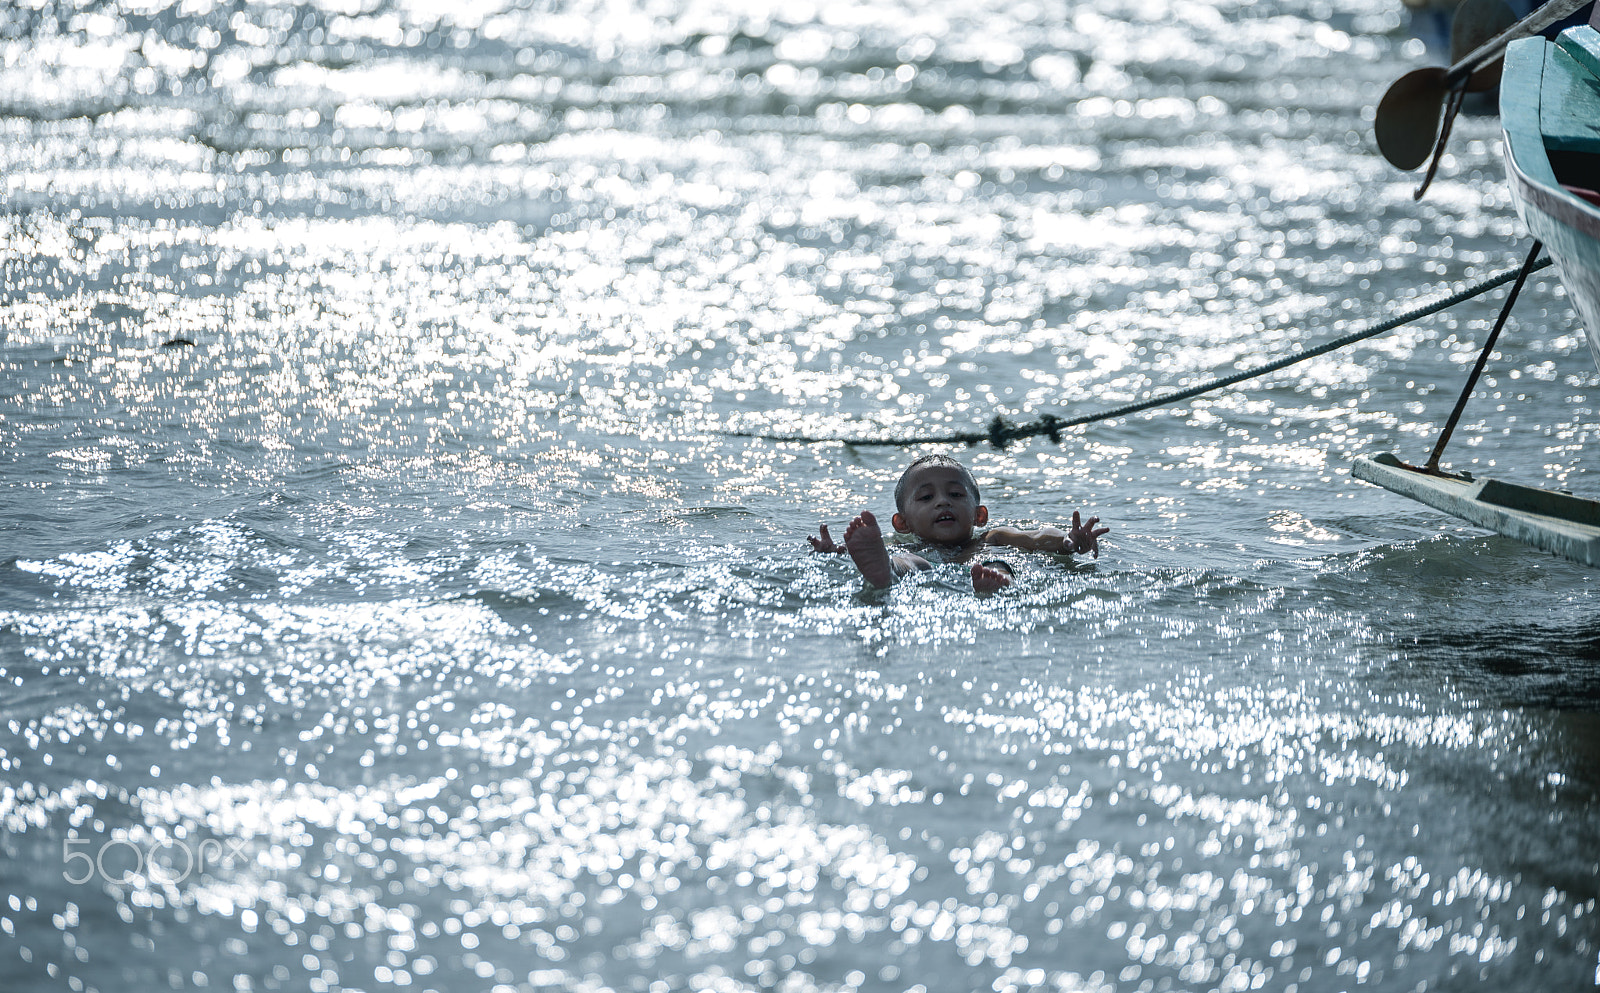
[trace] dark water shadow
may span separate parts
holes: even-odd
[[[1463,795],[1477,791],[1511,802],[1499,814],[1527,830],[1507,829],[1507,845],[1528,845],[1543,829],[1523,823],[1524,816],[1551,817],[1568,822],[1567,829],[1591,836],[1600,823],[1600,672],[1600,623],[1506,622],[1475,628],[1429,629],[1391,640],[1392,664],[1402,667],[1413,684],[1420,678],[1474,704],[1484,731],[1504,726],[1514,730],[1510,738],[1498,741],[1510,751],[1491,763],[1492,775],[1459,785]],[[1568,863],[1559,885],[1569,889],[1582,879],[1581,890],[1596,894],[1592,847],[1584,844],[1582,851],[1565,853],[1554,861]]]
[[[1478,629],[1426,630],[1408,637],[1398,636],[1391,644],[1403,660],[1435,670],[1494,706],[1529,707],[1600,716],[1600,620],[1592,624],[1500,623]]]

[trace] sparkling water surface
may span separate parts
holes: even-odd
[[[1496,119],[1465,117],[1427,199],[1374,153],[1370,111],[1386,84],[1423,58],[1391,2],[735,2],[30,0],[0,13],[0,990],[473,990],[1568,990],[1600,982],[1600,632],[1595,575],[1352,480],[1350,457],[1384,449],[1423,459],[1493,319],[1499,293],[1280,373],[1193,401],[1010,447],[963,449],[996,521],[1030,526],[1095,513],[1113,528],[1097,561],[1020,560],[1016,586],[980,601],[956,566],[871,592],[846,559],[810,555],[803,536],[869,509],[886,515],[908,450],[766,441],[738,433],[919,436],[1102,408],[1281,357],[1518,262],[1528,245],[1505,192]],[[1594,495],[1586,452],[1600,379],[1558,281],[1532,279],[1446,458],[1459,469]]]

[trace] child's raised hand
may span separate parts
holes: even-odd
[[[807,536],[814,552],[832,554],[844,554],[847,550],[845,546],[834,543],[829,534],[828,526],[824,523],[820,525],[820,537]]]
[[[1091,553],[1094,558],[1098,559],[1098,537],[1109,532],[1110,528],[1095,528],[1099,521],[1099,517],[1090,517],[1087,522],[1081,522],[1079,512],[1075,511],[1072,520],[1072,525],[1068,532],[1067,538],[1073,552],[1077,554]]]

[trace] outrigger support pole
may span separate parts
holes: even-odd
[[[1427,170],[1422,180],[1413,193],[1413,200],[1421,200],[1433,181],[1451,133],[1454,121],[1458,115],[1466,95],[1469,77],[1463,76],[1457,83],[1453,84],[1446,99],[1439,134],[1430,157]]]
[[[1536,239],[1529,254],[1509,292],[1494,326],[1491,331],[1459,398],[1423,470],[1434,475],[1445,475],[1439,468],[1439,462],[1477,382],[1496,343],[1499,335],[1520,292],[1543,246]]]

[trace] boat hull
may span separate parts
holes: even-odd
[[[1551,152],[1570,161],[1584,152],[1552,147],[1544,129],[1557,129],[1562,115],[1583,108],[1566,106],[1565,94],[1586,81],[1574,77],[1583,67],[1542,37],[1516,41],[1508,48],[1501,92],[1501,108],[1508,184],[1516,209],[1533,237],[1542,242],[1554,262],[1571,301],[1582,322],[1594,361],[1600,367],[1600,208],[1558,180]]]
[[[1600,368],[1600,251],[1597,246],[1600,235],[1600,219],[1596,219],[1592,228],[1579,225],[1588,225],[1591,220],[1519,173],[1514,163],[1508,160],[1508,174],[1513,201],[1532,237],[1543,243],[1582,323],[1593,360]]]

